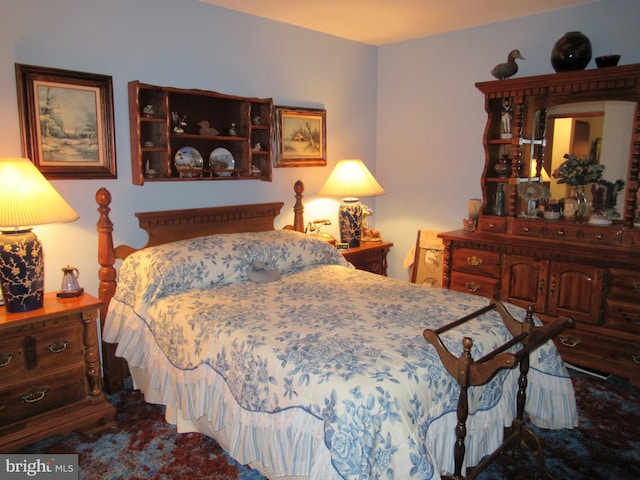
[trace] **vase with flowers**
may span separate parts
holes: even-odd
[[[575,216],[576,220],[582,220],[586,212],[586,207],[585,186],[601,179],[606,165],[599,164],[593,159],[588,159],[577,157],[571,154],[564,154],[565,161],[553,172],[552,176],[557,179],[557,184],[567,184],[567,194],[565,200],[565,217],[567,217],[567,205],[575,202]]]

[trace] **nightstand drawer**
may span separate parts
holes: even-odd
[[[82,341],[79,321],[74,320],[73,322],[46,328],[39,331],[34,328],[27,333],[21,332],[17,335],[12,335],[0,341],[0,384],[27,372],[34,374],[54,367],[58,368],[82,361]]]
[[[82,400],[87,394],[84,369],[84,365],[80,364],[65,371],[56,370],[54,374],[46,375],[26,381],[18,382],[12,385],[7,385],[0,392],[0,426],[6,425]]]

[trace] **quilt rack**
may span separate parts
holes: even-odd
[[[554,478],[546,467],[541,443],[535,434],[524,425],[524,412],[526,400],[527,377],[529,369],[529,353],[556,336],[567,328],[573,328],[574,320],[565,316],[558,317],[551,322],[542,326],[535,326],[533,319],[533,308],[529,305],[524,321],[520,322],[509,313],[501,302],[492,299],[489,305],[475,311],[468,315],[447,324],[435,330],[425,329],[423,333],[424,338],[435,347],[444,366],[451,376],[455,378],[460,386],[457,410],[456,440],[454,446],[455,469],[452,475],[446,474],[441,477],[445,480],[473,480],[506,450],[513,449],[515,459],[520,455],[520,447],[525,447],[533,454],[544,474],[550,479]],[[518,364],[520,369],[516,402],[516,415],[510,428],[506,429],[504,441],[494,452],[487,456],[465,476],[461,475],[465,452],[466,422],[468,415],[468,387],[486,384],[499,370],[515,368]],[[471,353],[473,341],[470,337],[463,337],[463,352],[458,358],[444,346],[439,335],[492,310],[497,310],[513,338],[477,360],[473,359]],[[519,343],[523,347],[514,353],[507,351]]]

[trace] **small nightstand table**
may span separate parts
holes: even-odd
[[[0,453],[18,453],[21,447],[55,434],[67,434],[74,430],[94,431],[114,425],[115,409],[106,399],[103,392],[96,321],[101,301],[86,293],[76,298],[57,298],[56,293],[47,293],[45,297],[43,307],[27,313],[8,313],[4,307],[0,307]]]
[[[361,242],[361,246],[357,248],[351,248],[341,252],[345,259],[359,269],[386,276],[387,274],[387,254],[394,243],[386,242]]]

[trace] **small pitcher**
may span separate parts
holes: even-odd
[[[62,269],[63,275],[62,281],[61,290],[58,294],[59,297],[75,297],[81,295],[83,292],[83,288],[80,287],[78,283],[79,272],[77,268],[68,265]]]

